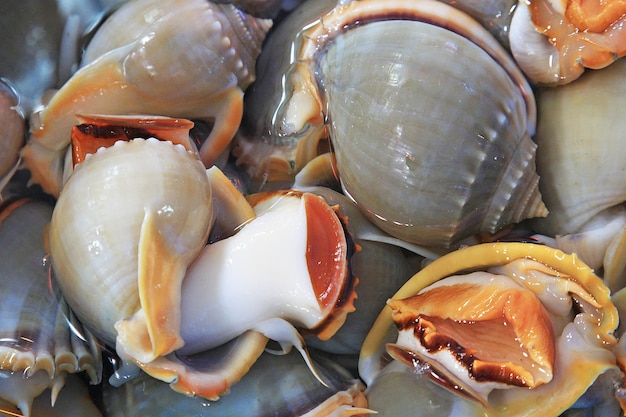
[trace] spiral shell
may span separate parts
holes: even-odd
[[[19,98],[17,94],[6,80],[0,80],[0,126],[2,126],[2,135],[0,139],[0,193],[11,178],[13,173],[18,166],[19,152],[25,141],[25,122],[19,102]]]
[[[260,49],[260,45],[271,25],[271,21],[245,15],[231,5],[217,5],[204,0],[182,1],[133,0],[124,4],[101,27],[87,49],[82,66],[31,118],[31,138],[22,151],[24,166],[31,171],[33,183],[40,184],[45,191],[56,196],[61,191],[63,168],[62,161],[69,143],[69,135],[77,114],[150,114],[206,120],[213,123],[213,127],[201,150],[202,159],[208,168],[226,148],[239,126],[242,110],[243,90],[254,78],[254,64]]]
[[[182,273],[205,244],[212,219],[211,190],[205,170],[199,160],[181,146],[165,141],[136,139],[130,142],[118,142],[110,148],[102,148],[79,164],[65,186],[56,204],[50,227],[50,247],[54,272],[69,303],[79,317],[104,342],[113,345],[116,337],[114,326],[118,321],[129,318],[141,308],[137,279],[145,266],[139,259],[146,255],[168,267],[175,273]],[[162,253],[142,254],[141,238],[155,227],[165,246],[172,251],[172,260]]]

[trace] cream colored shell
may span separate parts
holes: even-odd
[[[205,245],[212,219],[212,195],[205,169],[199,160],[180,145],[149,139],[136,139],[130,142],[118,142],[110,148],[102,148],[78,165],[63,190],[55,207],[50,228],[50,240],[53,268],[62,290],[73,310],[104,342],[113,345],[115,341],[114,323],[129,317],[140,308],[138,292],[138,250],[143,224],[149,216],[154,219],[160,236],[178,256],[177,261],[188,265]]]

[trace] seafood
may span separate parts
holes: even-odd
[[[447,390],[434,389],[436,406],[444,396],[453,406],[466,407],[466,415],[558,415],[571,407],[596,383],[617,387],[623,377],[616,355],[618,314],[610,298],[610,292],[599,277],[575,256],[547,246],[524,243],[490,243],[460,249],[435,261],[420,271],[395,294],[379,317],[364,343],[359,364],[360,375],[370,385],[375,384],[378,375],[391,358],[412,368],[415,377],[438,384]],[[394,321],[398,330],[392,331]],[[616,398],[611,401],[618,407]]]
[[[626,5],[620,0],[586,2],[582,1],[544,0],[519,1],[510,24],[509,39],[512,54],[520,67],[533,83],[552,85],[566,84],[577,79],[587,69],[601,69],[608,66],[626,54],[626,31],[624,27],[626,20]]]
[[[50,387],[52,404],[54,404],[69,374],[85,372],[93,385],[101,380],[102,367],[100,352],[93,336],[73,317],[61,295],[53,289],[48,277],[48,269],[43,262],[47,255],[44,246],[44,230],[52,214],[52,204],[46,201],[28,198],[5,201],[0,214],[0,264],[4,265],[0,282],[0,397],[18,407],[24,415],[28,417],[34,399]]]
[[[350,273],[359,279],[358,296],[354,303],[355,312],[348,315],[345,323],[329,340],[323,340],[313,337],[307,339],[307,346],[336,354],[349,355],[358,355],[364,339],[380,310],[391,295],[415,272],[401,248],[393,244],[393,239],[385,240],[388,236],[369,222],[360,212],[353,202],[343,195],[325,187],[309,187],[306,191],[323,197],[329,205],[334,207],[343,223],[354,249],[350,253]]]
[[[212,199],[211,188],[204,168],[196,155],[186,150],[183,146],[153,139],[139,139],[128,142],[118,141],[112,146],[100,149],[75,167],[55,206],[50,227],[50,247],[53,269],[68,302],[82,322],[92,329],[98,338],[112,346],[115,342],[114,324],[135,315],[138,321],[149,322],[160,315],[159,309],[178,308],[176,295],[186,269],[204,246],[212,223]],[[167,350],[178,343],[175,330],[178,326],[177,318],[173,316],[152,330],[155,339],[167,345],[154,348]],[[146,312],[139,300],[152,297],[160,302]],[[146,285],[154,290],[155,294],[139,293],[139,289]],[[159,290],[171,296],[163,297],[158,295]]]
[[[530,137],[535,131],[535,104],[532,91],[508,54],[489,33],[467,15],[445,4],[432,1],[357,1],[336,7],[298,34],[293,65],[285,72],[285,99],[272,109],[269,133],[261,140],[279,143],[288,138],[308,142],[328,128],[343,191],[357,203],[372,222],[392,236],[423,245],[447,246],[480,231],[495,232],[505,225],[547,214],[537,184],[534,162],[536,146]],[[246,162],[242,140],[238,140],[240,160]],[[286,161],[285,166],[298,168],[302,162]],[[374,55],[377,65],[368,62]],[[266,111],[260,119],[268,120]],[[298,143],[297,148],[310,146]]]
[[[626,127],[621,110],[625,105],[626,89],[623,84],[623,75],[626,68],[626,59],[620,59],[611,66],[599,71],[589,71],[573,83],[555,88],[542,88],[537,91],[539,123],[535,139],[538,145],[537,168],[540,178],[539,186],[549,213],[544,219],[532,220],[532,227],[539,232],[551,236],[556,236],[558,246],[565,251],[578,253],[585,262],[601,273],[613,292],[626,287],[626,274],[623,269],[626,262],[626,205],[626,175],[626,161],[623,157],[626,147],[621,133]],[[593,160],[603,161],[591,170],[588,163]],[[612,100],[606,100],[607,95],[611,95]]]
[[[248,222],[233,236],[208,245],[189,268],[182,286],[181,303],[181,335],[185,343],[175,354],[146,363],[136,363],[147,373],[158,379],[169,382],[174,390],[215,400],[245,373],[267,346],[268,338],[278,343],[284,353],[296,346],[314,373],[302,337],[295,328],[301,328],[303,333],[325,339],[331,338],[346,320],[346,315],[354,310],[354,287],[357,282],[348,275],[346,240],[339,219],[322,198],[312,194],[293,191],[256,194],[248,197],[256,216]],[[219,347],[236,337],[240,342],[231,351],[224,365],[217,371],[202,372],[187,366],[187,361],[179,358]],[[279,248],[284,252],[282,262],[266,263]]]
[[[215,166],[206,172],[195,153],[171,142],[151,138],[117,142],[80,158],[56,202],[50,229],[50,247],[54,270],[61,288],[75,312],[106,344],[111,345],[127,364],[135,364],[151,375],[171,383],[175,390],[215,399],[240,378],[263,351],[269,339],[278,341],[286,351],[293,345],[309,360],[301,337],[293,326],[301,327],[323,339],[333,335],[353,308],[355,282],[347,274],[345,235],[336,214],[320,197],[296,192],[249,196],[250,204]],[[237,337],[241,339],[220,372],[204,372],[190,368],[177,357],[213,349]],[[234,235],[206,245],[212,224],[239,229]],[[294,252],[281,263],[267,264],[273,250],[287,243]],[[75,139],[82,140],[101,129],[78,126]],[[121,117],[102,118],[115,124],[125,122]],[[223,207],[217,210],[224,218],[216,219],[212,207]],[[185,137],[176,128],[173,136]]]
[[[102,417],[102,413],[95,404],[89,393],[85,382],[75,374],[70,374],[67,379],[64,387],[58,395],[58,396],[53,406],[49,401],[43,398],[47,395],[41,395],[33,400],[32,411],[32,415],[36,417]],[[0,414],[4,417],[22,417],[23,413],[18,409],[11,405],[0,400]]]
[[[17,94],[6,80],[0,80],[0,124],[2,127],[2,136],[0,140],[0,193],[11,178],[18,165],[19,150],[23,146],[25,139],[25,122]]]
[[[142,375],[117,388],[105,386],[104,399],[107,416],[112,417],[147,415],[154,417],[168,416],[172,413],[203,417],[218,416],[222,417],[243,415],[254,417],[281,415],[298,416],[345,416],[366,414],[366,403],[362,384],[344,369],[332,362],[321,358],[314,358],[315,366],[329,386],[322,385],[311,374],[296,353],[292,352],[283,356],[278,356],[267,353],[263,354],[239,383],[233,386],[228,394],[223,396],[218,402],[210,402],[199,397],[192,398],[174,393],[165,383]],[[205,356],[200,361],[210,362]]]
[[[243,89],[254,79],[254,66],[259,48],[272,22],[243,14],[231,5],[216,5],[203,0],[183,1],[134,0],[121,6],[99,29],[85,51],[81,68],[37,111],[31,117],[31,132],[30,139],[22,152],[25,167],[31,172],[33,183],[40,184],[45,191],[55,196],[59,194],[62,184],[63,159],[70,141],[70,130],[76,122],[75,115],[83,113],[96,114],[151,114],[207,120],[214,123],[210,135],[200,148],[201,157],[206,166],[210,166],[226,148],[238,127],[241,118]]]

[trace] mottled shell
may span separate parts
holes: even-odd
[[[537,170],[541,178],[539,185],[547,207],[550,212],[546,218],[533,221],[533,226],[542,233],[551,235],[577,233],[595,216],[608,208],[622,204],[626,199],[626,145],[623,133],[626,129],[626,121],[622,110],[626,107],[626,87],[624,80],[626,60],[622,59],[604,70],[586,72],[581,78],[570,84],[556,88],[544,88],[537,91],[539,124],[535,140],[538,145]]]
[[[68,374],[85,372],[92,384],[100,382],[102,369],[100,351],[93,337],[74,317],[54,282],[50,281],[45,244],[45,229],[52,215],[53,205],[47,201],[28,198],[21,198],[4,204],[0,211],[0,262],[2,268],[0,283],[0,392],[0,397],[20,407],[23,413],[28,414],[32,401],[46,388],[51,388],[53,400],[62,388]]]
[[[614,335],[618,322],[618,313],[610,298],[610,291],[594,273],[574,255],[567,255],[556,249],[540,245],[520,243],[496,243],[478,245],[458,250],[438,259],[420,271],[394,295],[393,300],[408,299],[418,293],[428,291],[429,286],[442,284],[447,277],[495,267],[495,271],[502,273],[514,262],[530,260],[555,277],[540,284],[534,274],[524,285],[529,289],[534,282],[537,296],[553,317],[552,325],[556,331],[554,373],[551,381],[533,389],[514,387],[493,390],[488,398],[489,405],[487,409],[476,403],[463,415],[506,415],[517,416],[536,414],[556,416],[572,406],[601,375],[605,374],[616,383],[622,377],[614,351],[617,342]],[[381,313],[363,345],[359,365],[360,376],[369,384],[374,384],[379,372],[390,361],[385,352],[385,343],[395,341],[391,308],[386,308]],[[553,292],[559,287],[559,292],[575,294],[563,310]],[[430,372],[426,369],[423,373],[417,372],[427,378]],[[525,282],[524,274],[517,274],[521,281]]]
[[[53,268],[61,288],[69,303],[79,317],[105,342],[112,345],[115,340],[114,323],[129,317],[140,308],[137,284],[139,267],[138,262],[139,241],[146,218],[152,218],[165,242],[179,256],[175,261],[188,264],[205,245],[212,219],[211,190],[205,170],[200,161],[181,146],[165,141],[136,139],[130,142],[118,142],[110,148],[102,148],[79,164],[65,186],[56,204],[50,227],[50,246]]]
[[[427,245],[450,245],[463,238],[482,231],[494,232],[506,225],[546,214],[537,185],[539,180],[535,170],[535,145],[529,135],[533,130],[532,96],[519,77],[516,82],[500,63],[478,45],[450,30],[426,23],[397,21],[373,23],[352,29],[336,39],[321,60],[320,69],[333,145],[343,189],[377,226],[394,236],[412,242]]]

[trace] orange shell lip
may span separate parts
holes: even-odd
[[[148,138],[153,137],[160,140],[167,140],[184,146],[189,151],[198,152],[190,146],[189,132],[194,125],[192,121],[186,119],[152,116],[130,115],[126,116],[110,115],[76,115],[80,123],[73,127],[71,134],[73,167],[83,162],[87,154],[94,154],[99,148],[112,146],[117,141],[129,141],[136,138]]]

